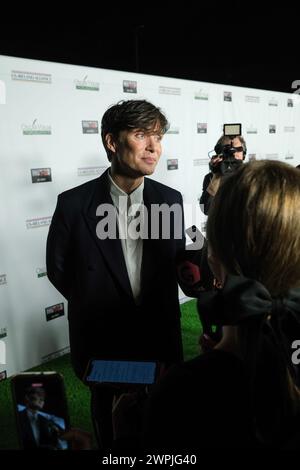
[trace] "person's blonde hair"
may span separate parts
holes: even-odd
[[[242,274],[247,277],[258,280],[265,285],[272,295],[281,295],[291,288],[300,286],[300,171],[285,163],[276,161],[254,161],[243,165],[222,182],[210,209],[207,226],[207,236],[213,252],[224,266],[227,272],[233,274]]]

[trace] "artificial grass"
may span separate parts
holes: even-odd
[[[93,433],[93,429],[90,414],[90,395],[89,390],[75,375],[71,367],[69,354],[31,369],[28,371],[56,371],[63,374],[68,402],[71,426],[85,430]],[[18,443],[15,428],[15,421],[11,393],[10,378],[0,382],[0,449],[18,449]],[[198,339],[201,332],[201,326],[197,312],[196,305],[196,300],[192,300],[181,305],[182,316],[181,320],[184,351],[184,357],[186,360],[199,355]]]

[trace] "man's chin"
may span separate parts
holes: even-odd
[[[143,174],[145,175],[143,176],[148,176],[153,174],[155,170],[156,169],[147,169],[149,170],[145,170]]]
[[[156,168],[156,165],[148,165],[143,168],[143,172],[144,176],[151,175],[153,174]]]

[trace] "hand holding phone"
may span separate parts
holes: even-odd
[[[61,450],[68,449],[68,443],[59,437],[69,426],[69,420],[66,396],[62,376],[55,372],[37,372],[35,373],[23,373],[13,376],[11,382],[14,407],[18,435],[21,448],[26,449],[38,449]]]

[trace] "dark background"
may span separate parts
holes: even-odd
[[[184,3],[166,1],[158,5],[154,3],[134,3],[105,5],[105,3],[80,4],[78,0],[78,7],[73,3],[72,12],[78,10],[80,18],[62,17],[57,7],[51,9],[51,4],[41,4],[36,8],[46,8],[45,12],[29,22],[20,15],[18,21],[4,20],[0,34],[0,54],[88,66],[218,83],[288,92],[293,92],[292,82],[300,78],[299,55],[299,17],[292,1],[276,7],[272,2],[245,2],[229,1],[221,4],[215,0],[211,0],[206,3],[185,1]]]

